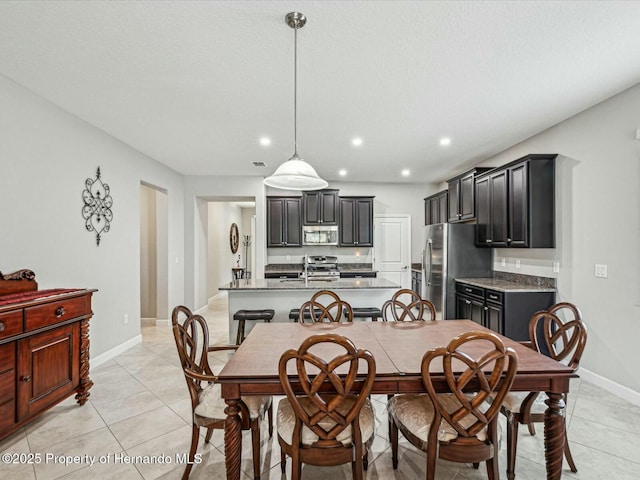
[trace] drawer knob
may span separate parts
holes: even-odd
[[[30,382],[31,378],[28,374],[27,376],[24,376],[20,378],[21,381],[26,382]]]
[[[55,313],[56,318],[60,318],[61,317],[65,314],[65,310],[63,306],[59,306],[61,307],[56,308]]]
[[[5,328],[5,324],[4,322],[0,322],[0,332],[4,331],[6,327]]]

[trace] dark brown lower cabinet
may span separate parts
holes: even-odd
[[[535,312],[546,309],[555,303],[555,291],[499,291],[480,287],[456,281],[456,318],[463,319],[470,319],[483,326],[517,341],[524,341],[529,340],[529,320]]]

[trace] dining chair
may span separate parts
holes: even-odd
[[[580,311],[575,305],[568,302],[562,302],[552,306],[548,310],[535,313],[531,318],[529,326],[530,342],[521,342],[540,352],[547,352],[550,357],[567,365],[577,371],[587,341],[587,330]],[[507,478],[511,480],[515,479],[515,465],[519,424],[527,424],[530,435],[535,435],[534,423],[544,422],[544,413],[547,407],[545,403],[547,397],[544,392],[510,392],[505,398],[502,404],[501,411],[507,418]],[[565,437],[564,454],[572,472],[578,472],[571,454],[565,424]],[[565,404],[567,399],[565,394]]]
[[[307,322],[340,322],[344,315],[344,321],[349,322],[353,322],[353,310],[350,304],[339,297],[335,292],[328,290],[320,290],[313,295],[309,301],[305,302],[301,305],[298,318],[298,322],[302,323]]]
[[[382,321],[415,321],[430,320],[434,321],[436,318],[436,311],[434,305],[429,301],[420,297],[417,293],[409,289],[399,289],[392,297],[383,304],[382,311]],[[428,312],[428,315],[424,315]]]
[[[374,439],[375,417],[369,396],[376,374],[375,359],[369,351],[356,348],[352,341],[343,336],[335,334],[312,335],[304,341],[297,350],[291,349],[283,353],[279,362],[279,378],[287,398],[279,401],[277,416],[278,439],[281,449],[281,469],[285,472],[287,455],[292,459],[292,480],[300,480],[302,463],[324,466],[340,465],[351,462],[353,479],[359,480],[363,479],[363,469],[367,469],[368,451]],[[293,383],[305,393],[299,396],[294,390]]]
[[[498,455],[499,446],[498,429],[499,403],[490,403],[486,401],[491,395],[498,401],[506,396],[514,380],[517,368],[517,356],[514,350],[505,346],[501,339],[493,333],[472,331],[460,335],[452,340],[448,345],[427,351],[422,359],[421,368],[422,382],[428,394],[398,394],[388,401],[387,408],[392,421],[390,432],[393,468],[397,470],[398,458],[398,429],[410,443],[427,453],[426,480],[435,480],[436,457],[455,462],[471,463],[475,466],[485,460],[489,480],[499,480]],[[452,393],[436,393],[431,375],[433,371],[441,372]]]
[[[209,346],[209,334],[206,320],[200,315],[194,315],[186,306],[178,306],[173,309],[172,316],[173,332],[181,364],[191,399],[192,413],[192,436],[188,462],[182,477],[185,480],[189,478],[198,444],[200,427],[207,428],[205,443],[209,442],[214,429],[224,429],[227,416],[225,412],[226,405],[221,396],[220,384],[215,383],[217,378],[209,365],[208,353],[218,351],[232,351],[238,349],[238,345]],[[254,479],[260,479],[260,423],[267,412],[270,438],[273,430],[272,398],[268,396],[248,396],[242,398],[240,404],[241,428],[252,432]]]

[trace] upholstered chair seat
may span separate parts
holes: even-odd
[[[196,415],[212,419],[220,419],[224,420],[227,416],[225,412],[226,404],[224,400],[221,396],[221,389],[220,385],[216,383],[212,383],[202,389],[199,395],[199,402],[193,411]],[[251,419],[256,419],[266,410],[271,400],[271,396],[243,396],[242,399],[249,411],[249,415]]]

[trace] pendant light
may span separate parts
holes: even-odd
[[[271,176],[264,179],[264,184],[270,187],[289,190],[318,190],[328,187],[328,182],[319,177],[314,168],[303,160],[297,153],[297,30],[303,27],[306,23],[306,17],[302,14],[298,12],[292,12],[286,15],[285,20],[290,27],[294,29],[294,153],[291,158],[279,166],[277,170]]]

